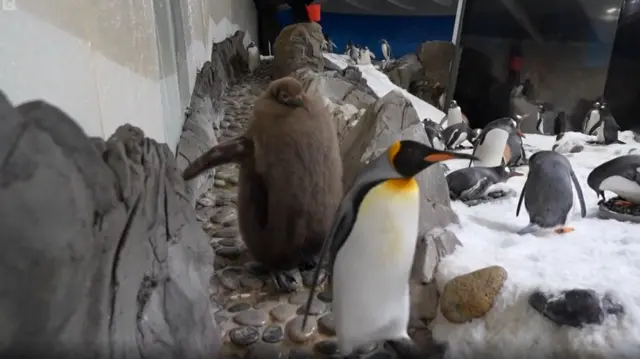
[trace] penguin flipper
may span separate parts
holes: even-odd
[[[254,207],[254,213],[255,219],[261,228],[266,228],[268,221],[268,192],[267,187],[263,178],[259,173],[251,173],[250,178],[251,184],[249,194],[251,202]]]
[[[586,207],[582,189],[575,174],[573,170],[570,171],[572,181],[573,181],[578,197],[581,207],[581,216],[582,218],[586,217]]]
[[[518,202],[516,213],[516,217],[518,217],[520,212],[522,203],[524,198],[524,194],[526,190],[527,182],[528,181],[526,181],[521,192]]]
[[[477,199],[483,196],[487,190],[492,184],[487,177],[483,177],[473,186],[465,190],[460,194],[459,199],[464,201]]]
[[[626,142],[620,141],[618,138],[617,140],[616,138],[615,143],[620,144],[626,144]]]

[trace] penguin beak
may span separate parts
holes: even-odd
[[[465,153],[460,153],[445,151],[431,150],[429,154],[424,157],[425,162],[431,163],[430,164],[448,160],[458,159],[479,160],[478,158],[472,155],[464,154]]]

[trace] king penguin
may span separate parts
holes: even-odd
[[[529,172],[517,205],[516,216],[519,215],[523,199],[530,218],[530,224],[517,233],[522,235],[535,232],[543,228],[554,228],[556,233],[567,233],[573,231],[573,228],[565,226],[568,215],[573,205],[572,181],[575,186],[581,207],[581,217],[586,217],[585,203],[581,187],[568,159],[561,154],[553,151],[538,151],[529,158]]]
[[[606,201],[604,191],[609,191],[614,193],[620,197],[618,204],[625,205],[640,204],[640,155],[623,155],[603,163],[597,167],[588,175],[587,182],[588,186],[595,191],[598,196],[602,197],[602,201]]]
[[[357,347],[385,340],[405,358],[424,358],[417,354],[407,331],[410,317],[410,304],[409,281],[418,234],[420,202],[420,192],[415,176],[434,163],[457,158],[472,159],[470,155],[437,150],[416,141],[404,140],[394,143],[381,155],[369,162],[359,173],[352,186],[346,193],[336,213],[331,231],[321,251],[320,262],[328,253],[333,299],[333,311],[340,355],[349,356]],[[304,329],[318,281],[321,266],[316,266],[302,325]]]
[[[600,112],[601,106],[600,102],[595,102],[591,110],[587,114],[583,122],[582,131],[585,134],[590,135],[594,135],[594,131],[597,125],[600,120]]]
[[[383,57],[385,61],[389,61],[392,59],[392,55],[391,48],[389,44],[386,39],[382,39],[381,41],[382,41],[381,49]]]
[[[543,105],[539,105],[538,107],[536,125],[536,129],[539,134],[543,134],[544,135],[546,134],[545,129],[545,114],[546,110],[544,106]]]
[[[488,167],[494,167],[503,165],[511,160],[511,149],[508,142],[509,136],[513,133],[522,138],[525,136],[518,128],[518,124],[516,120],[510,117],[505,117],[493,121],[487,124],[475,141],[473,153],[480,160],[474,161],[470,161],[469,168],[473,163],[475,166]]]
[[[254,73],[256,69],[260,66],[260,55],[258,47],[257,47],[253,41],[251,42],[250,42],[247,48],[248,54],[248,63],[249,71],[252,75]]]

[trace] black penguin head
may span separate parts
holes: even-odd
[[[252,41],[248,44],[247,48],[251,48],[256,46],[254,42]]]
[[[440,151],[419,142],[410,140],[404,140],[393,143],[387,150],[390,162],[395,170],[401,177],[408,178],[413,177],[431,165],[443,161],[454,159],[466,159],[477,160],[477,157],[471,155],[446,151]]]
[[[458,106],[457,102],[455,100],[451,100],[450,104],[450,108],[457,108]]]
[[[541,114],[543,114],[546,110],[544,106],[543,105],[539,105],[538,108],[538,112]]]

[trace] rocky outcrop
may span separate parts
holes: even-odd
[[[236,82],[241,75],[248,71],[248,55],[243,43],[245,33],[237,30],[234,35],[221,42],[213,44],[211,56],[211,60],[206,62],[198,73],[189,107],[185,117],[182,134],[177,147],[177,159],[178,169],[182,172],[188,165],[202,154],[217,144],[217,133],[220,129],[220,124],[224,116],[224,108],[222,102],[222,98],[228,85]],[[216,169],[210,169],[198,177],[187,183],[187,195],[192,204],[195,205],[195,200],[211,187]]]
[[[473,319],[483,317],[492,307],[495,299],[500,292],[508,275],[506,270],[499,266],[491,266],[466,274],[456,277],[446,283],[440,301],[440,308],[441,312],[446,319],[453,323],[464,323]]]
[[[321,49],[324,39],[322,28],[319,24],[312,22],[306,23],[298,23],[286,26],[282,29],[275,42],[273,48],[274,58],[272,74],[273,79],[284,77],[299,69],[307,68],[320,73],[323,70],[325,62]]]
[[[419,45],[418,49],[416,51],[417,55],[427,78],[434,80],[444,87],[448,87],[450,66],[454,56],[455,50],[453,43],[446,41],[428,41]]]
[[[141,130],[128,125],[121,126],[107,141],[88,138],[75,122],[57,108],[41,101],[26,102],[15,109],[0,92],[0,164],[0,202],[4,208],[0,217],[2,256],[0,290],[3,294],[0,309],[4,329],[0,333],[0,356],[5,357],[77,357],[78,353],[95,358],[142,358],[155,357],[178,358],[216,358],[220,347],[221,337],[212,314],[209,285],[213,270],[213,253],[207,237],[198,223],[176,166],[175,158],[168,147],[145,137]]]

